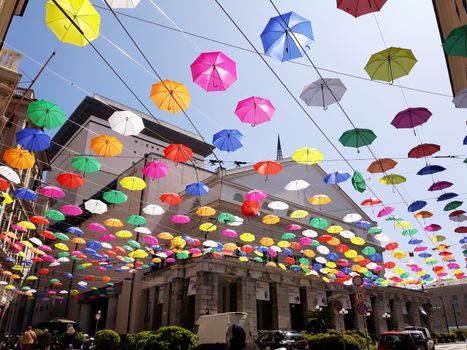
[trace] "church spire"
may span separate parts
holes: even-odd
[[[281,143],[280,139],[280,135],[278,133],[277,146],[277,151],[276,160],[282,160],[283,158]]]

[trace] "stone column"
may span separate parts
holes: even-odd
[[[419,305],[417,302],[413,301],[411,302],[410,302],[408,311],[409,315],[409,320],[410,320],[412,324],[410,325],[414,326],[419,327],[421,326],[421,320],[420,316]]]
[[[391,311],[391,323],[394,329],[403,330],[405,326],[404,315],[403,317],[402,308],[402,304],[404,301],[398,298],[392,300]],[[410,309],[409,312],[410,314]]]
[[[313,293],[313,291],[312,287],[308,286],[306,288],[306,294],[307,300],[306,311],[311,312],[318,303],[317,299],[316,294]]]
[[[255,337],[257,334],[257,312],[256,289],[256,281],[250,278],[242,278],[238,286],[240,291],[238,294],[238,309],[239,311],[248,313],[249,324],[251,332]]]
[[[183,312],[182,308],[183,304],[184,292],[187,293],[184,289],[184,278],[174,278],[172,281],[172,292],[170,298],[171,298],[170,307],[169,311],[171,316],[170,319],[170,325],[181,326],[182,322],[182,312]]]
[[[89,335],[94,334],[94,330],[92,328],[92,307],[88,302],[84,301],[80,303],[79,324],[83,332],[89,334]]]
[[[386,300],[384,300],[382,296],[378,296],[372,301],[374,301],[372,304],[374,324],[377,334],[380,334],[387,331],[387,324],[386,320],[382,317],[385,312],[386,312],[385,307]]]
[[[277,321],[278,329],[283,330],[291,330],[291,321],[290,317],[291,317],[289,300],[288,289],[287,285],[279,283],[276,283],[276,299],[275,297],[276,306],[273,306],[273,309],[277,309]]]
[[[206,313],[206,307],[209,311],[209,314],[214,314],[218,312],[218,276],[216,273],[208,272],[200,272],[197,276],[197,287],[195,307],[195,320]]]
[[[116,321],[118,305],[118,295],[114,294],[115,295],[109,295],[108,298],[107,314],[105,328],[115,330],[116,325]]]

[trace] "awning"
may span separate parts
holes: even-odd
[[[428,315],[423,306],[421,305],[419,305],[419,308],[420,312],[424,315]]]

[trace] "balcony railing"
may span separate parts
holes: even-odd
[[[3,47],[0,51],[0,65],[16,72],[18,72],[19,66],[23,56],[19,53],[13,50],[8,49]]]

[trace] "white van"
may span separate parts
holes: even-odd
[[[228,312],[226,313],[221,313],[201,316],[197,321],[195,325],[195,330],[194,330],[198,337],[199,350],[218,350],[216,349],[222,350],[226,349],[226,334],[231,324],[238,324],[243,328],[246,334],[246,338],[247,350],[254,346],[249,325],[248,314],[243,312]]]

